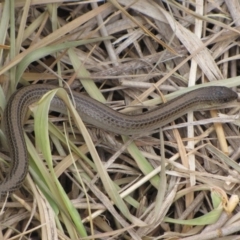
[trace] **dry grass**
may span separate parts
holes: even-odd
[[[117,136],[88,126],[90,137],[78,116],[74,116],[75,122],[71,127],[68,118],[51,115],[50,122],[47,129],[46,115],[41,115],[34,118],[42,119],[35,127],[46,121],[46,132],[33,134],[32,120],[28,121],[26,139],[29,151],[30,172],[22,188],[10,195],[7,201],[2,203],[0,239],[184,239],[219,239],[219,228],[222,236],[237,237],[240,225],[238,204],[240,168],[235,161],[239,159],[239,128],[233,123],[221,124],[204,121],[211,116],[207,113],[196,113],[185,116],[175,123],[187,123],[183,128],[165,128],[163,132],[134,139],[124,136]],[[239,58],[240,8],[238,0],[194,1],[177,1],[111,0],[107,2],[94,1],[64,2],[56,0],[10,0],[0,4],[1,15],[0,30],[1,61],[0,78],[2,86],[0,90],[1,108],[4,108],[7,98],[15,91],[18,84],[30,84],[53,83],[62,85],[64,80],[74,89],[85,91],[90,96],[108,104],[115,109],[127,113],[139,113],[143,110],[135,105],[154,106],[162,101],[162,95],[168,100],[186,91],[188,87],[208,85],[222,85],[236,89],[240,82],[238,75]],[[35,140],[50,144],[43,144],[45,160],[35,147]],[[192,126],[192,121],[201,120],[201,125]],[[225,111],[235,115],[234,109]],[[49,104],[47,97],[44,104]]]

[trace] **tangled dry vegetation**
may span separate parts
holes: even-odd
[[[29,151],[30,171],[22,187],[1,202],[1,224],[0,239],[159,239],[219,239],[227,235],[231,239],[237,239],[240,225],[238,200],[240,177],[240,169],[237,163],[240,152],[238,120],[225,117],[219,118],[216,111],[204,111],[186,115],[154,134],[143,131],[143,137],[119,136],[97,129],[93,126],[87,126],[88,131],[79,131],[74,122],[70,122],[68,117],[50,113],[48,127],[50,144],[45,146],[52,155],[50,161],[43,157],[40,149],[34,147],[37,140],[33,131],[33,119],[29,118],[25,127],[27,135],[26,139]],[[78,1],[40,0],[9,0],[0,2],[1,21],[0,25],[1,67],[0,71],[1,89],[0,93],[2,110],[9,96],[21,85],[48,83],[62,85],[66,83],[74,90],[82,92],[107,104],[116,110],[129,114],[138,114],[191,89],[208,85],[223,85],[237,90],[240,80],[238,73],[239,60],[240,6],[238,0],[201,0],[191,1],[157,0],[153,1],[137,0]],[[238,112],[234,107],[220,111],[230,116]],[[7,166],[3,163],[2,177]]]

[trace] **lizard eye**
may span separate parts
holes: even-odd
[[[228,102],[228,98],[223,98],[222,101],[223,102],[225,103]]]

